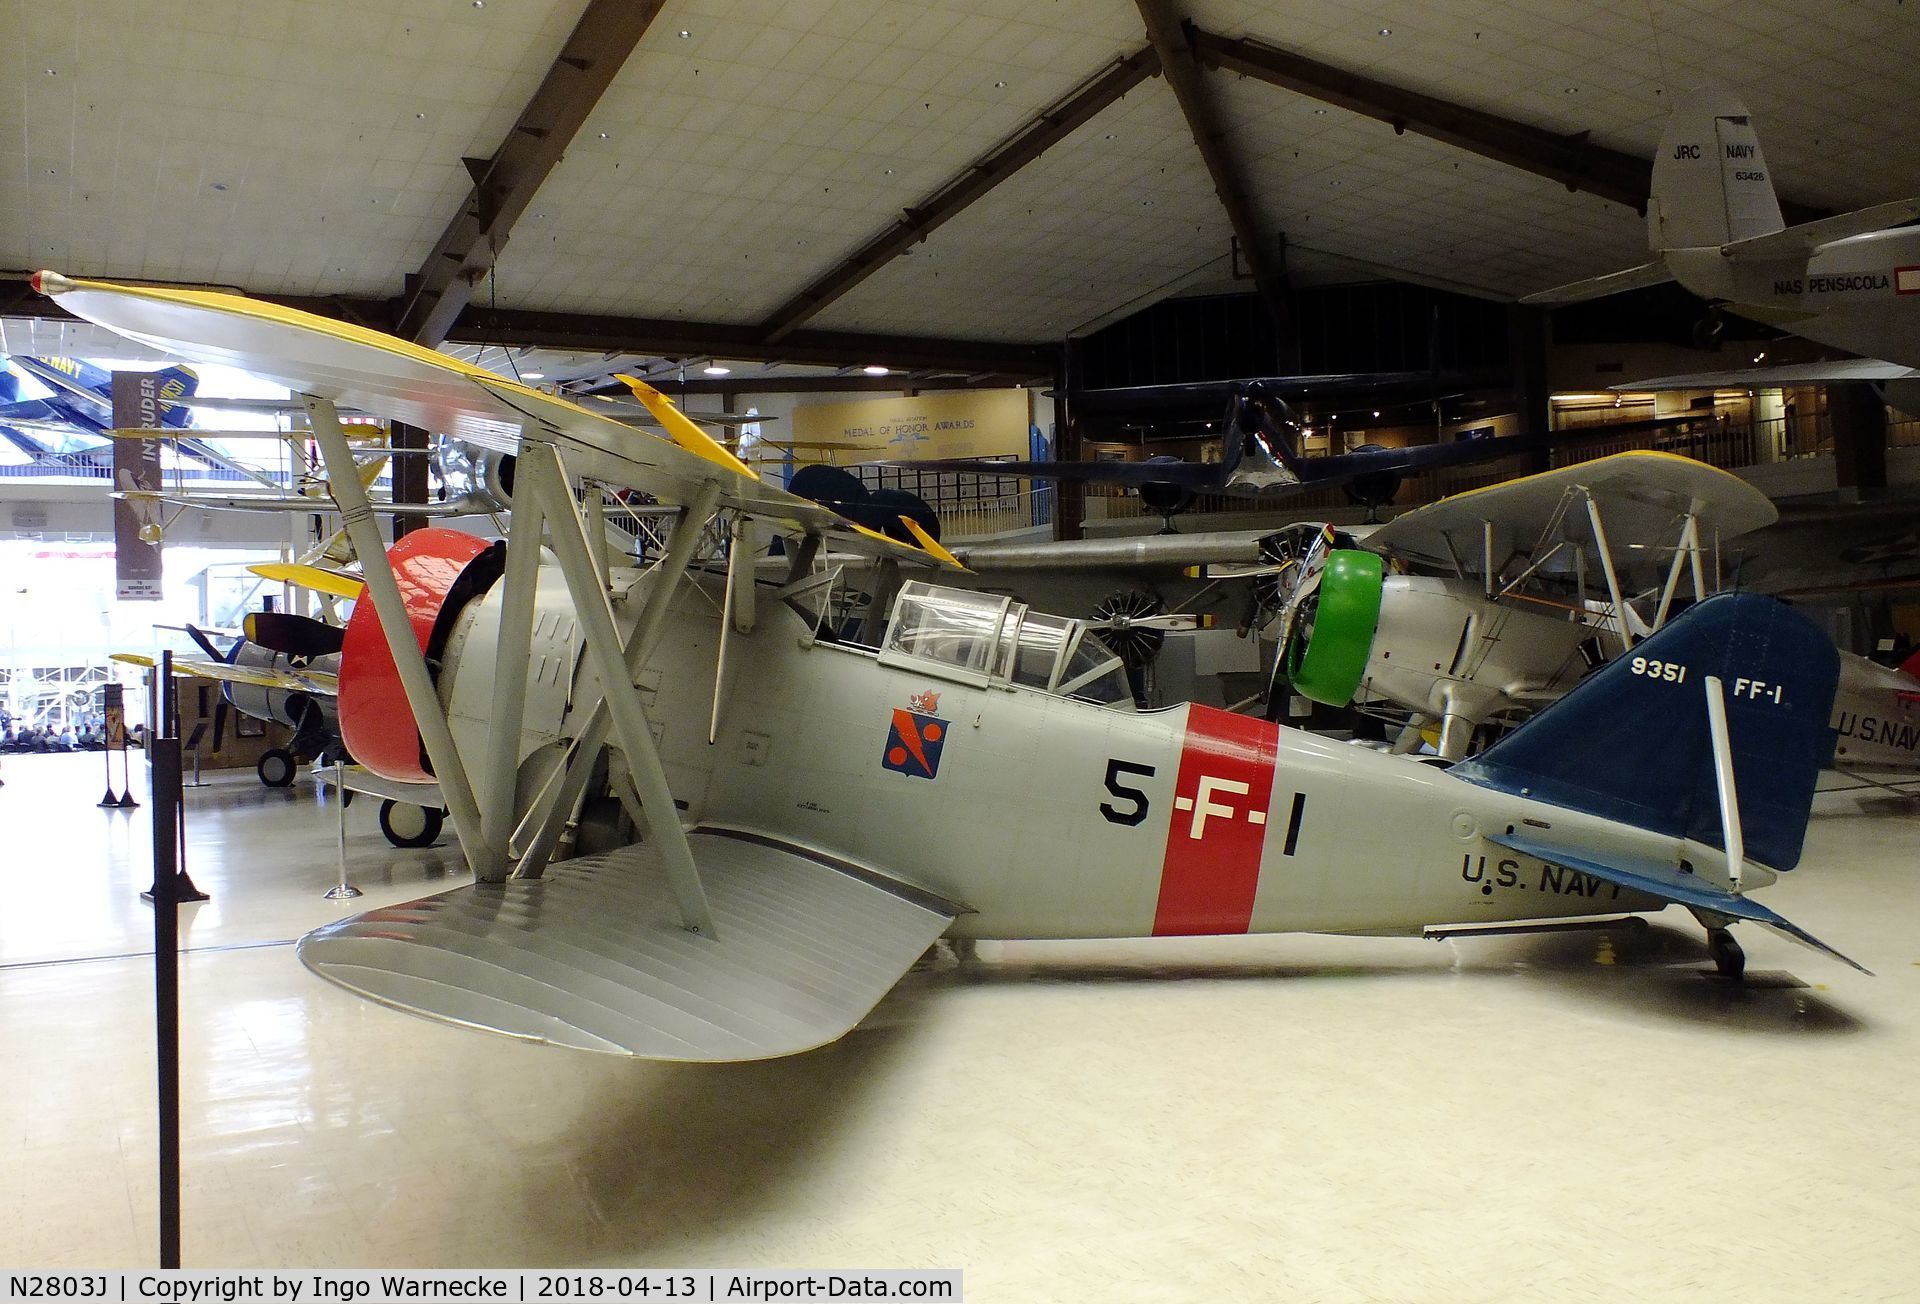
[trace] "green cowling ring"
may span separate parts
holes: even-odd
[[[1379,620],[1383,590],[1383,562],[1379,554],[1357,550],[1330,551],[1319,586],[1312,634],[1303,650],[1297,646],[1289,657],[1291,683],[1294,692],[1325,705],[1344,705],[1351,701],[1363,678]]]

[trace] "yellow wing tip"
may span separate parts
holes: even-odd
[[[662,425],[673,441],[681,447],[748,479],[758,481],[758,475],[733,453],[705,432],[669,398],[643,380],[623,373],[616,373],[615,378],[625,384]]]
[[[911,517],[903,514],[898,517],[925,551],[932,555],[945,565],[965,573],[973,573],[916,521]]]
[[[277,582],[288,583],[345,598],[356,599],[364,593],[364,584],[349,577],[314,566],[291,563],[271,562],[250,564],[246,569],[259,577]]]

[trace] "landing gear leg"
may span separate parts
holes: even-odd
[[[1709,953],[1721,977],[1738,983],[1743,977],[1745,964],[1745,953],[1726,927],[1717,927],[1707,930],[1707,944]]]

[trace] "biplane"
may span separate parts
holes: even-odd
[[[536,1041],[669,1060],[727,1061],[795,1054],[846,1034],[936,939],[1146,937],[1297,931],[1419,935],[1435,926],[1613,917],[1681,904],[1702,922],[1717,966],[1737,975],[1745,960],[1729,926],[1754,921],[1837,955],[1750,895],[1798,863],[1838,671],[1831,641],[1778,601],[1739,593],[1704,600],[1474,760],[1442,769],[1201,706],[1135,710],[1118,660],[1082,622],[1033,611],[1011,599],[904,580],[876,646],[847,642],[818,618],[823,546],[864,548],[923,574],[954,563],[934,539],[906,545],[761,481],[663,398],[638,387],[671,439],[622,426],[574,404],[379,333],[234,296],[70,279],[42,272],[35,284],[76,314],[185,357],[224,361],[302,394],[367,585],[346,626],[340,666],[341,731],[355,756],[380,774],[437,780],[474,884],[321,927],[298,945],[311,970],[364,996],[420,1015]],[[383,548],[334,412],[347,402],[518,457],[507,539],[425,528]],[[663,556],[649,568],[607,565],[570,486],[574,475],[634,486],[683,511]],[[602,795],[625,812],[625,837],[562,861],[555,852]],[[753,536],[769,529],[788,535],[789,573],[766,586],[752,581]],[[731,545],[722,567],[694,567],[694,548],[718,512]]]
[[[1601,662],[1627,654],[1683,607],[1725,588],[1732,553],[1779,517],[1770,499],[1737,476],[1670,453],[1626,452],[1467,492],[1410,511],[1366,535],[1363,548],[1326,526],[1286,579],[1277,668],[1287,690],[1333,706],[1352,702],[1402,713],[1396,748],[1411,752],[1429,733],[1443,759],[1461,759],[1483,726],[1507,727],[1565,694]],[[1842,651],[1833,713],[1834,765],[1851,769],[1913,768],[1920,760],[1920,678]]]

